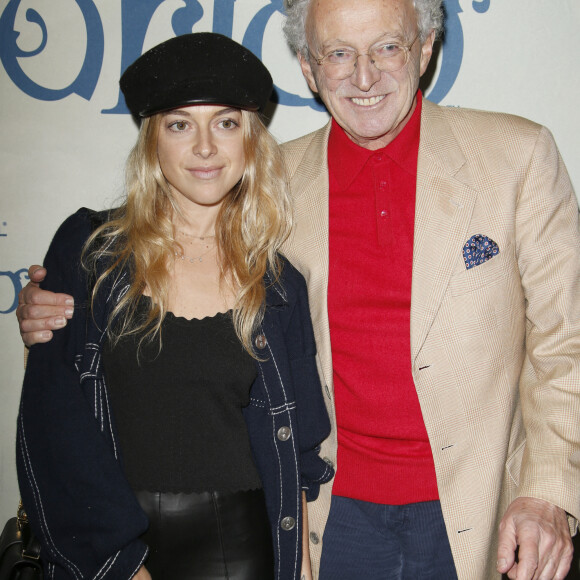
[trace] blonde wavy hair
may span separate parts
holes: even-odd
[[[126,169],[126,198],[122,206],[112,211],[109,220],[94,231],[84,246],[83,264],[96,278],[92,293],[92,300],[105,280],[118,281],[122,272],[130,272],[130,286],[113,308],[107,331],[110,339],[116,342],[122,335],[144,333],[143,339],[161,338],[161,325],[168,311],[170,270],[178,243],[175,237],[172,216],[180,211],[173,198],[170,185],[163,174],[157,156],[157,141],[162,115],[157,114],[142,121],[137,142],[128,159]],[[223,201],[216,223],[216,236],[222,283],[233,283],[235,290],[233,320],[236,333],[244,348],[256,359],[251,337],[262,321],[265,308],[266,287],[264,279],[267,272],[270,285],[276,282],[281,272],[281,263],[277,252],[292,228],[292,216],[282,156],[279,146],[270,134],[257,113],[242,110],[242,122],[245,168],[242,178]],[[137,306],[146,288],[151,298],[151,307],[145,319],[137,316]],[[97,275],[97,264],[104,261],[105,270]]]

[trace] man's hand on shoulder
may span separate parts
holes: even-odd
[[[19,304],[16,313],[23,342],[28,346],[38,343],[48,342],[52,337],[52,330],[56,330],[65,326],[68,319],[72,318],[74,310],[74,300],[70,295],[50,292],[39,288],[39,284],[46,277],[46,269],[38,265],[34,265],[29,268],[28,274],[31,281],[19,292]]]
[[[573,548],[566,514],[564,510],[544,500],[526,497],[519,497],[511,503],[500,523],[497,568],[499,573],[506,573],[511,580],[564,580],[569,570],[573,554]],[[517,563],[515,556],[516,550],[518,550]]]

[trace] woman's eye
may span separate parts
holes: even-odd
[[[184,131],[187,127],[187,123],[185,121],[179,120],[181,121],[176,121],[170,124],[169,127],[171,129],[178,132]]]
[[[231,129],[239,126],[237,122],[232,119],[224,119],[220,121],[219,126],[225,129]]]

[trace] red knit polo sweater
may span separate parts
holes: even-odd
[[[329,207],[330,259],[328,302],[333,361],[335,398],[338,428],[338,468],[333,489],[334,494],[377,503],[398,505],[438,499],[433,459],[411,373],[410,346],[410,309],[415,196],[420,128],[421,96],[419,92],[415,111],[400,134],[383,149],[372,151],[356,146],[333,120],[328,151],[330,187]]]

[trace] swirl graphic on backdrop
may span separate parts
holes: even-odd
[[[21,289],[29,280],[26,267],[15,272],[9,271],[0,271],[0,314],[8,314],[13,312],[18,305],[18,295]]]
[[[158,8],[163,4],[166,0],[123,0],[121,4],[122,42],[121,65],[120,70],[123,71],[142,54],[145,38],[152,18]],[[199,0],[183,0],[185,6],[175,10],[171,18],[172,28],[176,36],[190,32],[195,24],[202,18],[204,12]],[[122,94],[118,88],[117,103],[114,108],[101,110],[103,114],[129,114]],[[220,0],[216,0],[216,6]]]
[[[49,31],[40,13],[32,8],[28,8],[25,13],[26,20],[40,29],[41,39],[39,46],[33,50],[27,51],[20,49],[17,42],[21,32],[15,30],[16,17],[22,0],[10,0],[0,18],[0,36],[2,43],[0,50],[0,60],[12,82],[28,95],[38,100],[51,101],[62,99],[74,93],[87,100],[91,98],[99,79],[104,51],[104,37],[103,28],[99,13],[92,0],[74,0],[82,14],[86,26],[87,42],[87,48],[84,61],[80,71],[75,79],[69,86],[59,89],[50,89],[34,82],[24,71],[18,60],[22,58],[32,58],[45,50],[49,39]],[[57,30],[55,34],[62,34],[63,30]]]
[[[432,102],[439,103],[445,98],[458,78],[462,62],[464,49],[464,37],[459,14],[464,11],[460,8],[459,0],[444,0],[445,12],[445,33],[442,45],[442,57],[440,70],[435,84],[426,96]],[[480,14],[487,12],[490,6],[490,0],[473,0],[472,5],[475,11]]]
[[[87,100],[91,98],[98,82],[103,61],[105,39],[101,17],[93,0],[69,0],[80,9],[87,33],[86,50],[83,64],[78,75],[69,86],[58,89],[51,89],[38,84],[25,73],[19,62],[23,58],[32,58],[43,52],[47,46],[51,34],[62,35],[65,30],[49,31],[39,11],[29,7],[24,14],[27,22],[36,25],[41,33],[41,41],[35,49],[26,51],[18,47],[19,31],[15,30],[17,14],[23,0],[10,0],[0,17],[0,60],[13,83],[21,90],[32,98],[49,101],[62,99],[74,93]],[[427,97],[438,104],[448,94],[458,77],[462,63],[464,44],[463,32],[459,15],[463,11],[458,0],[444,0],[446,16],[446,31],[442,46],[442,57],[440,70],[435,83]],[[166,0],[121,0],[122,44],[120,73],[142,53],[145,38],[154,14]],[[261,58],[266,28],[274,15],[283,14],[283,0],[272,0],[259,9],[249,22],[241,42]],[[204,8],[199,0],[182,0],[183,6],[175,9],[170,17],[174,35],[180,35],[191,31],[204,15]],[[212,30],[231,37],[234,25],[234,10],[235,0],[214,0]],[[276,99],[279,104],[293,107],[308,106],[316,110],[324,110],[322,103],[312,96],[304,97],[276,86]],[[114,107],[102,110],[102,114],[128,114],[122,95],[115,85],[118,100]],[[471,4],[474,11],[481,15],[489,10],[491,0],[472,0]]]

